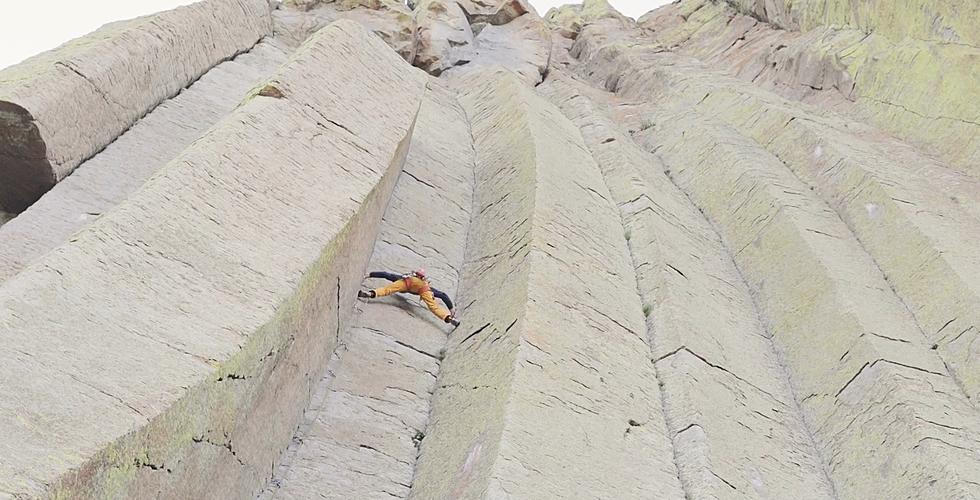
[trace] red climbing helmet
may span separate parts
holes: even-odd
[[[426,279],[426,272],[424,268],[417,268],[413,273],[415,276],[421,279]]]

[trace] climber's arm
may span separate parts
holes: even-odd
[[[379,278],[386,279],[393,282],[400,280],[404,277],[397,274],[379,271],[369,273],[369,278]]]
[[[450,298],[446,293],[441,291],[437,289],[432,289],[433,295],[437,298],[443,301],[449,310],[452,311],[454,308],[453,304]]]

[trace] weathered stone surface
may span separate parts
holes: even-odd
[[[663,164],[641,149],[596,108],[600,98],[585,97],[589,89],[559,74],[537,88],[556,102],[579,127],[603,174],[623,219],[637,277],[637,288],[648,313],[647,328],[657,371],[663,387],[668,430],[673,442],[680,478],[687,498],[786,498],[802,495],[806,498],[834,498],[833,488],[799,407],[782,360],[758,316],[750,292],[717,234],[686,196],[663,174]]]
[[[956,171],[906,145],[858,123],[794,106],[789,102],[737,80],[712,73],[695,62],[666,55],[654,54],[647,60],[660,62],[643,71],[619,73],[615,83],[626,95],[668,101],[713,116],[750,137],[780,159],[827,200],[863,244],[916,319],[957,380],[974,401],[980,394],[980,358],[974,341],[980,334],[974,326],[979,323],[980,295],[971,277],[980,273],[980,262],[972,252],[956,250],[976,247],[980,241],[980,184],[976,179]],[[653,126],[656,119],[639,124],[638,128]]]
[[[298,432],[273,484],[266,492],[265,498],[354,498],[407,497],[412,480],[420,440],[424,437],[431,395],[450,328],[409,297],[392,297],[359,304],[351,329],[344,333],[306,417],[307,423]],[[466,117],[449,90],[433,82],[421,107],[407,161],[382,222],[370,268],[398,272],[416,268],[423,262],[435,285],[455,298],[469,221],[473,175],[473,152]],[[365,286],[377,286],[383,283],[368,281]]]
[[[19,213],[81,163],[102,149],[156,105],[175,94],[219,62],[249,49],[261,38],[272,32],[266,0],[206,0],[201,2],[150,16],[110,24],[91,34],[72,41],[0,72],[0,132],[6,139],[0,145],[0,208]]]
[[[830,467],[838,494],[845,498],[896,497],[966,498],[980,494],[975,478],[980,472],[980,459],[975,452],[980,434],[980,414],[970,402],[870,257],[865,253],[846,225],[779,161],[752,141],[696,112],[685,111],[656,118],[670,127],[658,126],[650,131],[673,177],[718,228],[759,301],[774,337],[784,348],[809,419],[814,423],[816,439],[830,450]]]
[[[273,6],[274,7],[281,6],[290,9],[295,9],[304,11],[308,11],[319,5],[333,2],[333,0],[283,0],[281,4]]]
[[[450,67],[467,62],[465,48],[473,42],[473,33],[465,14],[457,2],[449,0],[421,0],[414,9],[417,39],[415,65],[437,76]]]
[[[955,378],[973,401],[980,401],[980,348],[975,342],[980,334],[975,325],[980,324],[980,289],[973,277],[980,276],[980,258],[971,249],[980,247],[980,183],[892,139],[864,140],[848,135],[846,125],[812,119],[807,113],[789,112],[779,106],[756,103],[754,111],[743,105],[716,114],[766,147],[827,201],[843,219],[884,273],[891,286],[912,312],[928,340],[939,353]],[[720,107],[706,101],[707,109]]]
[[[530,12],[534,17],[538,17],[537,13],[527,0],[457,0],[458,5],[463,9],[471,23],[485,23],[493,25],[502,25],[508,23]]]
[[[763,2],[756,0],[725,0],[745,12],[766,19],[783,28],[797,30],[808,30],[822,26],[845,26],[867,32],[880,33],[892,39],[910,38],[967,45],[980,46],[980,7],[971,0],[908,0],[900,3],[887,0],[873,0],[858,2],[850,0],[770,0]]]
[[[489,67],[503,67],[519,75],[528,84],[536,84],[542,81],[548,70],[550,63],[553,43],[551,33],[540,18],[529,14],[520,17],[504,25],[488,25],[477,34],[469,52],[469,60],[468,64],[455,66],[444,73],[450,80],[462,77],[473,72],[482,73]]]
[[[0,496],[92,498],[453,498],[980,498],[980,284],[980,128],[977,9],[967,0],[679,0],[633,22],[601,0],[555,9],[543,20],[522,0],[272,0],[274,37],[217,69],[137,123],[21,216],[0,228],[0,249],[23,269],[0,287]],[[392,272],[425,265],[440,288],[456,290],[462,326],[453,333],[408,297],[355,301],[367,261]],[[261,78],[287,51],[303,45],[273,79]],[[99,40],[142,24],[133,20],[86,39]],[[197,64],[209,49],[170,49]],[[106,57],[118,68],[129,52],[113,46]],[[240,99],[248,81],[264,81]],[[253,25],[269,24],[260,8]],[[48,121],[62,135],[73,129]]]
[[[243,100],[250,89],[269,76],[286,58],[286,52],[273,42],[262,42],[249,52],[215,67],[192,85],[173,98],[163,102],[97,155],[83,163],[68,177],[54,187],[13,221],[0,227],[0,283],[17,273],[29,263],[66,241],[74,233],[88,225],[132,194],[149,178],[233,109]]]
[[[614,110],[648,150],[663,158],[672,178],[716,226],[756,298],[777,346],[782,348],[818,448],[826,450],[831,480],[840,498],[895,497],[976,497],[978,424],[971,350],[955,336],[974,337],[971,311],[976,294],[954,277],[974,275],[976,263],[953,249],[972,247],[978,235],[975,181],[870,127],[777,96],[665,51],[665,46],[642,37],[594,36],[584,31],[575,42],[585,59],[582,71],[629,103]],[[955,311],[964,311],[966,322],[945,331],[943,323],[957,323]]]
[[[479,2],[444,0],[424,0],[412,4],[411,9],[392,0],[388,0],[377,6],[367,3],[350,8],[334,3],[319,5],[308,11],[293,8],[277,9],[273,14],[277,34],[294,44],[300,42],[321,26],[338,19],[350,19],[364,24],[384,39],[408,61],[434,75],[454,79],[476,68],[487,66],[502,66],[522,75],[529,84],[539,83],[547,72],[551,61],[553,37],[545,22],[522,0]]]
[[[909,141],[928,152],[939,154],[956,167],[980,176],[980,87],[976,83],[980,78],[980,48],[975,44],[920,39],[912,35],[897,38],[867,29],[839,29],[840,24],[816,27],[805,33],[783,30],[762,20],[742,14],[725,4],[703,0],[685,0],[647,15],[640,23],[650,29],[659,43],[722,68],[793,99],[799,99],[868,122]],[[945,19],[938,14],[930,20],[940,26]]]
[[[31,496],[46,494],[62,498],[145,497],[196,498],[240,498],[256,494],[288,441],[339,333],[346,327],[379,220],[405,156],[424,85],[424,74],[406,65],[380,41],[354,23],[336,23],[309,40],[267,84],[284,97],[262,97],[260,90],[157,174],[124,203],[0,287],[0,331],[5,331],[0,352],[0,457],[0,491]]]
[[[621,28],[629,27],[632,23],[630,19],[624,16],[609,4],[607,0],[585,0],[580,4],[569,4],[550,9],[545,16],[548,23],[564,37],[572,39],[576,38],[581,29],[590,24],[594,24],[604,20],[611,20],[613,27],[617,26]]]
[[[510,72],[474,73],[463,83],[461,101],[470,119],[477,158],[473,217],[461,285],[461,313],[468,323],[453,335],[440,373],[430,425],[425,437],[411,494],[415,498],[561,498],[580,494],[603,498],[681,497],[681,491],[665,427],[659,388],[643,331],[643,317],[621,223],[598,170],[575,126]]]
[[[277,40],[296,47],[323,27],[335,21],[342,19],[355,21],[365,26],[381,38],[407,61],[414,62],[416,52],[416,38],[414,17],[410,9],[399,3],[392,1],[383,2],[377,9],[363,8],[345,9],[334,3],[316,4],[298,9],[292,8],[281,8],[273,11],[272,16]]]

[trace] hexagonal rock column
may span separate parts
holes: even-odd
[[[418,454],[417,443],[427,421],[440,361],[452,327],[438,320],[415,296],[399,295],[359,302],[348,330],[341,333],[339,344],[302,423],[271,484],[259,500],[407,498]],[[470,217],[474,156],[468,122],[452,91],[437,81],[431,81],[419,113],[408,158],[383,218],[369,269],[404,272],[424,264],[434,285],[455,298]],[[366,280],[365,288],[385,285],[383,280]]]
[[[477,158],[473,216],[462,277],[460,302],[465,325],[454,333],[440,374],[429,427],[423,440],[411,496],[415,498],[565,498],[578,495],[602,498],[682,497],[670,443],[666,436],[660,391],[645,338],[644,320],[622,226],[599,171],[575,126],[510,72],[500,70],[475,73],[462,84],[461,102],[471,121]]]
[[[271,474],[347,321],[377,233],[378,223],[405,158],[426,78],[357,23],[339,22],[322,30],[295,53],[270,81],[118,207],[0,287],[0,442],[0,492],[63,498],[241,498],[253,496]]]
[[[71,41],[56,49],[31,58],[0,73],[0,155],[0,210],[20,212],[86,159],[98,152],[159,103],[172,96],[218,63],[250,48],[262,37],[271,34],[272,28],[267,0],[207,0],[154,15],[109,24],[89,35]]]
[[[218,65],[176,96],[161,103],[104,149],[78,166],[72,174],[53,187],[14,219],[0,227],[0,284],[17,273],[36,259],[65,242],[75,233],[82,229],[131,195],[151,177],[213,126],[236,108],[252,89],[272,75],[289,56],[276,42],[263,41],[244,54]]]
[[[805,412],[813,426],[816,442],[827,450],[832,479],[841,498],[972,498],[980,495],[980,459],[976,452],[980,438],[980,414],[967,397],[876,265],[843,221],[777,158],[734,129],[696,111],[685,109],[650,117],[659,125],[646,132],[657,137],[651,142],[670,168],[672,178],[717,227],[753,292],[777,343],[783,347]]]
[[[622,215],[638,280],[638,289],[648,311],[647,328],[658,376],[662,380],[668,429],[674,443],[680,477],[688,498],[787,498],[799,496],[812,500],[835,498],[821,454],[812,439],[781,357],[759,316],[749,290],[717,233],[692,203],[665,175],[663,165],[600,113],[584,86],[554,70],[546,83],[536,88],[578,125],[603,174]]]

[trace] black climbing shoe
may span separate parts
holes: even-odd
[[[358,297],[361,298],[375,298],[377,293],[373,290],[366,291],[360,290],[358,293]]]
[[[449,324],[451,324],[455,327],[457,327],[460,325],[460,321],[453,316],[451,315],[446,317],[445,322]]]

